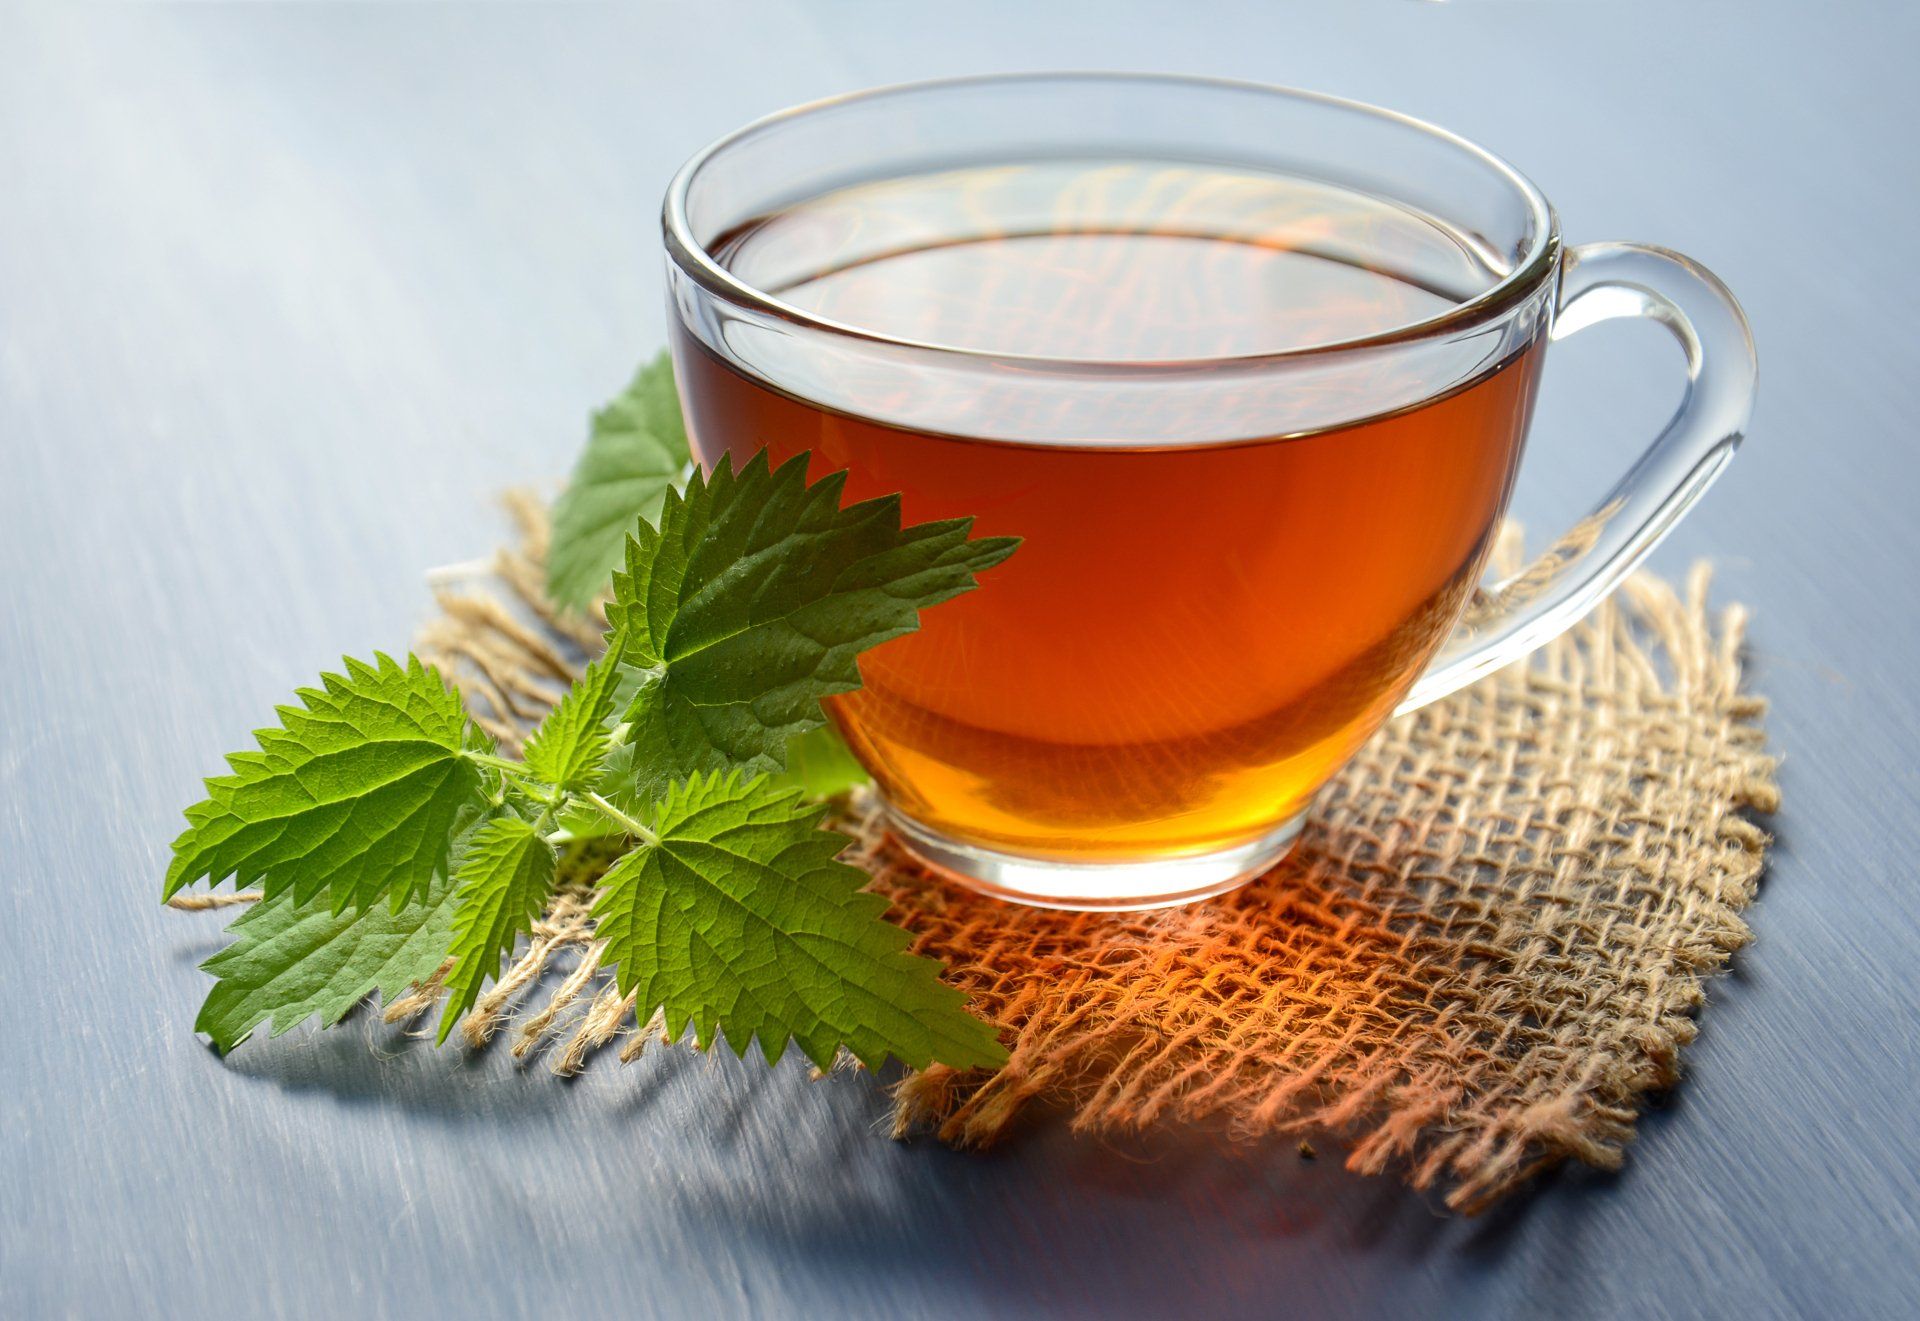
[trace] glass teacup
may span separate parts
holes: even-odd
[[[811,478],[847,468],[850,498],[901,492],[909,522],[971,514],[978,532],[1023,536],[1023,547],[973,591],[862,659],[863,689],[830,702],[831,716],[875,781],[902,844],[933,867],[995,896],[1069,908],[1128,908],[1182,902],[1227,890],[1285,855],[1316,793],[1380,724],[1517,658],[1577,620],[1651,550],[1732,457],[1752,405],[1754,354],[1742,312],[1720,281],[1682,256],[1634,244],[1566,246],[1541,192],[1499,158],[1449,133],[1388,111],[1299,91],[1177,77],[1037,74],[910,85],[821,102],[760,121],[705,149],[673,181],[664,208],[677,375],[698,457],[811,454]],[[1657,319],[1684,348],[1689,389],[1679,412],[1592,514],[1460,632],[1517,471],[1546,342],[1618,315]]]

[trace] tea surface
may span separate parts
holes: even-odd
[[[1491,286],[1502,274],[1464,237],[1404,208],[1354,192],[1283,176],[1151,163],[1054,162],[916,176],[834,192],[735,231],[715,247],[719,260],[743,280],[817,316],[892,337],[992,353],[1112,361],[1191,360],[1278,352],[1385,332],[1426,319]]]

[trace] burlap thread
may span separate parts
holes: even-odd
[[[930,1129],[950,1144],[984,1145],[1004,1135],[1032,1101],[1063,1111],[1080,1132],[1132,1130],[1160,1123],[1208,1124],[1242,1140],[1313,1131],[1345,1140],[1350,1168],[1368,1174],[1397,1167],[1415,1188],[1441,1188],[1450,1207],[1472,1213],[1562,1159],[1617,1168],[1646,1098],[1679,1080],[1679,1050],[1694,1038],[1703,980],[1750,937],[1740,913],[1755,894],[1767,838],[1745,813],[1775,811],[1774,761],[1763,748],[1763,701],[1741,690],[1742,608],[1709,615],[1704,565],[1679,590],[1644,573],[1559,641],[1470,689],[1389,724],[1325,793],[1292,859],[1234,894],[1196,906],[1134,914],[1065,914],[997,904],[928,876],[890,842],[868,800],[849,802],[840,823],[921,952],[939,957],[1012,1049],[1010,1064],[989,1076],[935,1067],[906,1077],[893,1091],[895,1132]],[[511,751],[598,645],[598,624],[554,611],[542,594],[546,520],[540,502],[521,494],[509,501],[522,538],[490,563],[492,587],[446,587],[416,650],[460,681],[474,716]],[[602,971],[589,913],[596,860],[581,857],[524,951],[461,1024],[466,1042],[481,1046],[509,1025],[516,1057],[544,1050],[563,1075],[615,1042],[623,1060],[663,1037],[658,1019],[642,1025]],[[440,997],[432,983],[385,1008],[390,1021],[412,1020]]]

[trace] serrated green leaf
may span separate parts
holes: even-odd
[[[450,994],[438,1029],[438,1040],[444,1042],[454,1023],[478,1000],[484,982],[498,974],[503,956],[510,951],[519,935],[530,931],[552,890],[557,861],[554,849],[528,821],[504,815],[482,825],[462,854],[455,878],[455,906],[451,952],[456,961],[445,982]]]
[[[709,479],[695,474],[684,493],[668,492],[657,528],[640,522],[629,539],[624,569],[616,573],[608,620],[626,638],[624,664],[639,675],[639,688],[626,710],[643,801],[658,797],[669,784],[697,773],[743,768],[751,772],[779,772],[789,740],[824,724],[819,699],[859,687],[858,653],[918,628],[918,611],[975,587],[975,574],[1004,560],[1018,544],[1014,537],[969,538],[971,518],[901,527],[898,495],[840,507],[844,472],[806,486],[804,454],[771,471],[764,450],[736,475],[724,456]]]
[[[452,936],[454,884],[443,875],[432,881],[423,897],[397,911],[384,904],[335,912],[324,894],[301,904],[288,889],[258,902],[227,928],[234,940],[200,966],[218,978],[196,1018],[195,1029],[208,1034],[223,1053],[244,1041],[261,1022],[271,1019],[271,1035],[277,1036],[317,1013],[322,1028],[334,1025],[356,1004],[375,991],[389,1001],[410,985],[429,979],[444,962]]]
[[[862,890],[867,874],[836,859],[848,840],[818,827],[825,809],[803,803],[797,792],[737,773],[698,777],[670,789],[646,823],[658,839],[638,846],[608,870],[593,914],[621,991],[635,993],[640,1020],[663,1008],[669,1033],[677,1036],[691,1020],[703,1046],[720,1031],[738,1054],[757,1036],[770,1063],[781,1057],[790,1038],[816,1064],[827,1068],[842,1044],[870,1068],[891,1055],[918,1069],[936,1061],[958,1068],[997,1066],[1007,1058],[991,1027],[966,1011],[962,993],[939,980],[939,963],[907,953],[908,933],[884,920],[886,900]]]
[[[607,722],[613,711],[620,650],[617,638],[606,653],[591,664],[527,740],[523,760],[529,771],[552,787],[573,791],[591,788],[601,776],[611,741]]]
[[[231,774],[207,779],[208,798],[185,811],[190,827],[176,839],[163,897],[200,878],[262,884],[268,899],[290,892],[300,907],[325,892],[335,912],[389,895],[396,910],[426,893],[445,871],[457,821],[484,802],[484,778],[466,750],[491,751],[491,741],[469,724],[457,693],[411,654],[404,667],[382,653],[371,664],[345,657],[345,675],[323,674],[321,688],[298,690],[301,706],[280,706],[281,726],[255,732],[260,751],[229,755]]]
[[[547,561],[549,594],[557,603],[584,608],[607,586],[611,573],[620,564],[627,535],[639,519],[654,520],[666,491],[679,479],[689,463],[689,447],[669,356],[663,352],[640,370],[626,390],[593,418],[589,442],[577,463],[566,490],[555,505]]]
[[[818,800],[832,798],[868,781],[870,777],[832,725],[826,724],[790,739],[786,752],[786,769],[773,778],[777,786],[799,788],[807,798]]]

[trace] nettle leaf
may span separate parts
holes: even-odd
[[[684,493],[667,493],[657,530],[642,521],[628,539],[625,569],[616,573],[608,620],[626,638],[624,664],[639,674],[639,687],[626,710],[643,799],[657,798],[669,784],[694,774],[740,768],[753,772],[781,770],[789,740],[824,724],[819,699],[859,688],[858,653],[918,628],[918,611],[972,589],[976,574],[1004,560],[1019,543],[1015,537],[970,538],[971,518],[901,527],[898,495],[840,507],[844,472],[807,486],[805,454],[771,471],[763,450],[736,475],[724,456],[709,479],[695,474]]]
[[[523,759],[529,771],[552,787],[572,791],[592,789],[602,775],[611,741],[607,722],[614,709],[621,647],[617,636],[605,654],[589,666],[525,743]]]
[[[271,1020],[271,1035],[278,1036],[314,1014],[328,1028],[375,990],[390,1001],[408,986],[428,980],[445,961],[452,936],[454,883],[448,876],[433,879],[422,897],[396,911],[386,904],[336,912],[324,894],[302,903],[286,888],[254,905],[228,928],[234,941],[200,965],[218,978],[194,1024],[224,1053],[246,1040],[260,1023]]]
[[[547,561],[549,594],[557,603],[584,608],[607,586],[611,573],[621,563],[626,537],[638,519],[654,520],[666,492],[679,480],[689,464],[689,445],[668,354],[662,353],[641,369],[625,392],[593,417],[590,439],[555,507]]]
[[[863,890],[868,875],[836,859],[848,840],[819,826],[825,808],[804,803],[798,792],[737,773],[698,777],[670,789],[646,823],[658,839],[641,843],[606,872],[593,915],[622,992],[634,992],[640,1020],[663,1008],[669,1033],[677,1037],[691,1020],[702,1046],[720,1032],[738,1054],[757,1036],[769,1063],[780,1058],[790,1038],[817,1066],[828,1067],[841,1045],[875,1069],[890,1055],[917,1069],[936,1061],[958,1068],[998,1066],[1007,1056],[991,1027],[966,1011],[963,993],[939,980],[940,964],[908,953],[909,934],[884,920],[887,901]]]
[[[344,675],[323,674],[321,688],[299,689],[300,706],[279,706],[280,727],[255,731],[259,751],[228,756],[232,774],[207,779],[208,798],[185,811],[190,827],[175,840],[163,898],[203,876],[215,885],[232,876],[241,885],[260,882],[270,900],[290,891],[299,907],[326,893],[333,911],[366,906],[385,895],[396,910],[428,892],[445,870],[459,819],[485,803],[487,779],[466,752],[491,752],[491,740],[468,723],[459,695],[411,654],[404,666],[378,653],[373,664],[346,657]]]
[[[528,821],[504,815],[482,825],[463,852],[457,871],[451,954],[457,960],[447,979],[449,998],[439,1026],[438,1040],[444,1042],[456,1020],[477,1002],[484,982],[498,974],[503,956],[511,950],[518,936],[531,930],[552,891],[557,864],[555,850]]]

